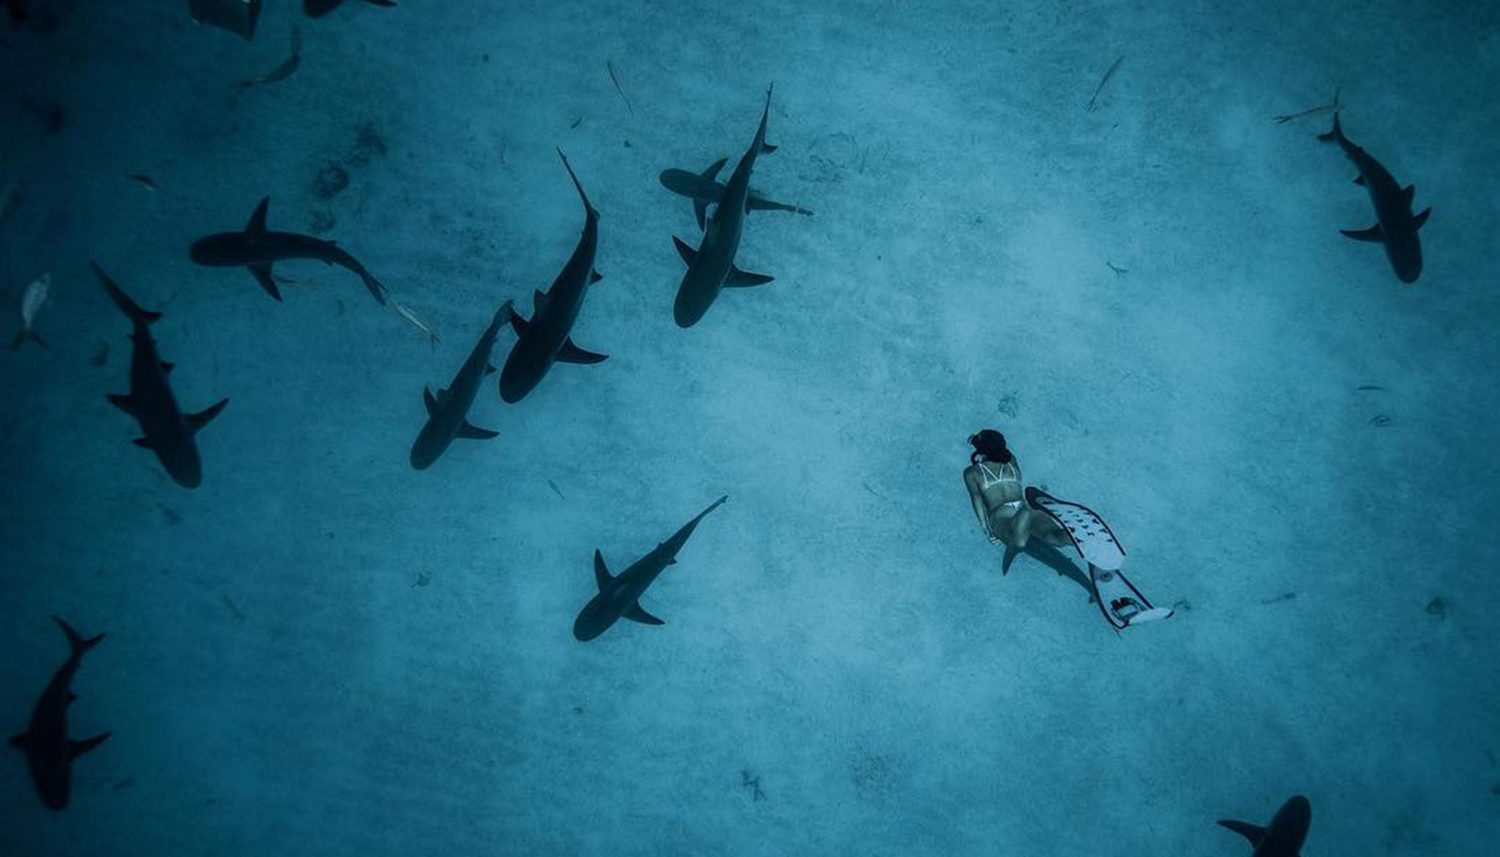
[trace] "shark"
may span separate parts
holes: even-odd
[[[599,212],[593,207],[566,156],[558,148],[558,153],[578,193],[585,211],[585,224],[574,251],[547,291],[534,292],[534,311],[529,321],[511,309],[510,321],[517,339],[502,368],[498,385],[501,399],[509,404],[519,402],[537,386],[556,361],[587,365],[603,362],[608,356],[579,348],[569,337],[590,286],[603,278],[594,267],[598,244]]]
[[[424,401],[428,414],[428,418],[411,448],[410,462],[413,469],[422,470],[432,465],[446,450],[455,438],[483,440],[498,437],[498,432],[477,427],[467,421],[467,416],[484,377],[496,371],[489,361],[498,332],[507,321],[512,311],[512,301],[506,300],[495,314],[468,357],[448,386],[435,394],[424,388]]]
[[[69,707],[77,698],[71,691],[72,680],[80,665],[83,655],[99,643],[105,635],[101,634],[85,639],[60,617],[53,615],[53,619],[66,635],[70,648],[69,657],[55,673],[44,689],[35,706],[27,730],[10,738],[10,744],[24,752],[37,790],[45,806],[53,810],[62,810],[69,804],[71,789],[71,769],[73,761],[101,744],[111,736],[108,731],[78,742],[68,737],[67,714]]]
[[[1380,162],[1345,136],[1340,123],[1339,112],[1335,110],[1331,131],[1318,136],[1321,141],[1336,143],[1359,172],[1354,182],[1365,187],[1375,208],[1377,223],[1365,229],[1340,231],[1346,236],[1355,240],[1383,244],[1390,263],[1401,282],[1412,285],[1420,277],[1423,261],[1418,233],[1428,220],[1431,212],[1430,207],[1414,215],[1411,209],[1416,187],[1410,184],[1404,188]]]
[[[317,18],[326,15],[341,5],[345,0],[304,0],[304,10],[306,15],[311,18]],[[363,0],[368,4],[383,7],[390,8],[398,5],[392,0]]]
[[[701,320],[724,287],[749,287],[771,282],[773,277],[741,271],[733,264],[742,236],[745,216],[749,209],[749,182],[758,154],[775,152],[776,148],[765,141],[773,86],[767,89],[765,106],[754,140],[738,162],[727,183],[707,224],[697,250],[673,235],[674,244],[687,267],[674,301],[674,319],[680,328],[689,328]]]
[[[617,576],[612,576],[599,549],[594,552],[594,568],[598,593],[584,607],[575,621],[573,632],[578,641],[593,640],[605,632],[622,617],[647,625],[663,625],[664,621],[643,610],[638,599],[667,567],[676,563],[676,557],[703,518],[728,500],[726,495],[715,501],[675,533]]]
[[[1286,801],[1276,813],[1267,828],[1236,820],[1219,820],[1218,824],[1245,837],[1252,845],[1252,857],[1298,857],[1309,830],[1311,821],[1311,809],[1309,799],[1300,795],[1296,795]]]
[[[144,436],[134,440],[135,445],[151,450],[174,480],[183,487],[192,489],[201,485],[202,475],[201,461],[194,436],[224,409],[229,399],[224,398],[201,412],[184,414],[179,408],[169,382],[169,375],[175,365],[161,360],[148,326],[160,319],[162,314],[141,309],[96,263],[91,262],[94,272],[112,301],[133,322],[129,393],[109,395],[107,400],[134,418],[140,425]]]
[[[708,205],[721,199],[726,188],[724,184],[716,180],[719,172],[727,162],[728,158],[722,158],[700,173],[675,168],[663,171],[659,176],[660,183],[670,191],[693,200],[694,214],[700,231],[706,227],[706,214]],[[770,201],[758,195],[757,191],[750,189],[746,202],[747,211],[762,210],[785,211],[810,216],[814,213],[799,206]]]
[[[214,267],[246,267],[265,291],[276,300],[283,300],[271,267],[277,262],[296,259],[309,259],[340,266],[359,276],[376,301],[383,305],[387,302],[386,289],[360,262],[334,242],[294,233],[268,231],[266,220],[270,198],[265,196],[256,206],[244,231],[212,234],[195,241],[190,249],[190,259],[200,265]]]

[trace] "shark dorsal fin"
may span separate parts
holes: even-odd
[[[266,223],[269,201],[268,196],[262,199],[253,212],[245,230],[246,234],[261,234],[267,231]]]
[[[613,581],[613,577],[610,573],[600,551],[597,548],[594,557],[594,568],[597,587],[601,592],[605,590],[609,584]]]

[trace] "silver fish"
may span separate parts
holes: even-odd
[[[404,319],[419,330],[426,334],[431,344],[439,343],[440,339],[433,329],[417,317],[411,309],[393,298],[390,302],[393,309]]]
[[[36,318],[49,296],[50,286],[50,273],[46,273],[28,285],[22,294],[20,309],[22,328],[11,343],[11,350],[19,349],[27,340],[32,341],[46,350],[50,350],[50,346],[35,333],[33,326]]]

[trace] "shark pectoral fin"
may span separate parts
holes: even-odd
[[[248,266],[249,270],[264,290],[277,301],[281,301],[282,297],[277,284],[273,276],[270,264],[257,264]]]
[[[1413,222],[1413,230],[1420,230],[1428,220],[1432,209],[1428,207],[1414,217]]]
[[[680,239],[673,235],[674,244],[680,256],[686,264],[691,265],[696,257],[697,251]]]
[[[269,196],[262,199],[254,210],[244,232],[248,234],[259,234],[267,231],[266,221],[269,203]]]
[[[83,755],[101,744],[110,737],[111,732],[105,732],[90,738],[81,741],[69,740],[69,746],[70,758],[75,759]]]
[[[191,433],[195,434],[211,421],[227,406],[229,399],[225,397],[210,407],[198,412],[186,416],[186,421]]]
[[[132,440],[133,444],[141,448],[155,450],[155,445],[148,437],[141,437]]]
[[[542,313],[545,309],[548,302],[548,295],[540,290],[534,290],[534,315]]]
[[[424,387],[423,398],[425,408],[429,416],[435,415],[438,405],[436,398],[429,388]]]
[[[591,352],[578,347],[569,337],[564,342],[557,355],[557,360],[561,362],[586,365],[597,364],[608,359],[607,355]]]
[[[1384,239],[1383,232],[1378,224],[1363,230],[1339,230],[1342,234],[1354,240],[1377,243],[1383,243]]]
[[[592,270],[590,277],[590,283],[596,283],[604,278],[602,274],[596,270]]]
[[[481,428],[473,425],[466,420],[461,425],[457,433],[457,437],[466,439],[483,440],[491,439],[498,436],[499,432]]]
[[[764,154],[768,154],[776,152],[778,148],[777,146],[763,142],[760,149],[760,153]]]
[[[512,309],[510,317],[510,325],[517,336],[523,335],[528,326],[528,321],[518,313]]]
[[[727,163],[728,158],[726,157],[718,160],[705,169],[701,174],[705,178],[711,181],[715,180],[718,174]]]
[[[135,407],[133,401],[128,395],[114,394],[107,394],[107,400],[121,410],[132,415],[135,413]]]
[[[598,590],[603,591],[613,581],[613,577],[610,573],[600,550],[596,549],[594,557],[594,571]]]
[[[661,625],[665,624],[663,620],[652,615],[643,609],[638,601],[622,614],[626,618],[639,623],[650,625]]]
[[[1410,204],[1414,197],[1415,191],[1415,185],[1414,184],[1403,187],[1402,194],[1403,198],[1408,205]]]
[[[732,266],[725,280],[725,285],[729,287],[751,287],[769,283],[775,278],[767,275],[746,272]]]
[[[700,199],[695,199],[693,204],[695,219],[701,232],[706,228],[706,216],[708,201]]]
[[[1244,822],[1232,820],[1219,820],[1217,824],[1243,836],[1254,846],[1259,844],[1263,839],[1266,833],[1266,828]]]

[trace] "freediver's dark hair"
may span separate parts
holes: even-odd
[[[977,463],[981,458],[1003,464],[1007,464],[1013,462],[1013,456],[1009,450],[1004,435],[993,429],[983,429],[977,433],[971,436],[968,440],[975,450],[971,455],[971,463]]]

